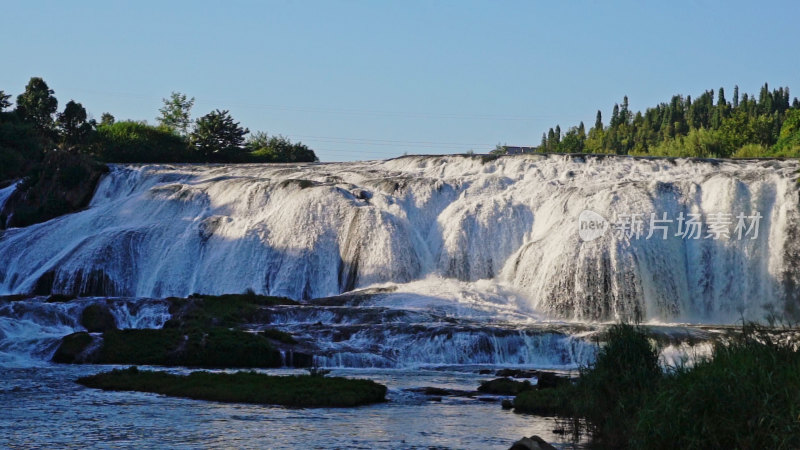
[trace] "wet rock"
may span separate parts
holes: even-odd
[[[511,446],[509,450],[556,450],[556,448],[549,444],[538,436],[534,435],[529,438],[525,437],[517,441]]]
[[[568,384],[571,382],[568,378],[560,376],[550,372],[540,372],[537,376],[538,379],[537,386],[540,389],[546,389],[555,388],[561,385]]]
[[[503,401],[502,399],[501,405],[503,410],[509,410],[513,408],[514,407],[513,402],[513,401],[508,399],[504,399]]]
[[[116,320],[107,306],[102,304],[93,304],[85,307],[81,315],[81,324],[90,332],[104,332],[110,330],[116,330],[117,328]]]
[[[53,294],[48,296],[46,300],[47,303],[63,303],[68,302],[75,299],[76,297],[75,295],[61,294]]]
[[[92,362],[94,359],[94,351],[97,347],[95,340],[88,332],[78,332],[65,336],[62,340],[52,359],[53,362],[70,364]]]
[[[463,390],[432,387],[429,386],[425,387],[404,389],[408,392],[412,392],[424,395],[436,397],[457,397],[463,397],[472,398],[477,394],[473,391],[467,391]]]
[[[495,374],[496,376],[501,377],[524,378],[529,378],[536,377],[539,372],[534,370],[512,369],[499,369]]]

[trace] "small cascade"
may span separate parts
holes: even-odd
[[[95,298],[78,299],[67,302],[47,302],[45,297],[35,297],[29,299],[12,301],[0,300],[0,365],[7,367],[24,367],[43,364],[50,360],[63,337],[72,333],[85,330],[80,321],[82,311],[91,304],[106,303],[114,316],[118,328],[161,328],[170,317],[167,302],[162,300],[144,299],[118,299],[110,300]]]

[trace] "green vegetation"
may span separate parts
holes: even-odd
[[[251,158],[258,162],[313,162],[317,160],[313,151],[301,143],[293,143],[288,138],[281,136],[270,136],[263,132],[256,132],[249,137],[245,145]]]
[[[730,342],[717,344],[711,358],[697,362],[693,367],[678,367],[664,373],[658,366],[658,351],[643,329],[628,325],[616,325],[611,327],[594,365],[584,370],[576,384],[566,384],[550,389],[528,390],[521,393],[513,400],[516,411],[574,417],[574,427],[586,426],[600,445],[608,447],[655,448],[768,448],[787,449],[800,447],[800,360],[800,354],[792,342],[781,342],[770,334],[751,325],[745,326],[741,335]]]
[[[800,448],[800,353],[790,344],[782,343],[762,330],[749,325],[741,337],[726,345],[718,345],[713,352],[713,359],[701,362],[692,368],[678,368],[666,376],[638,412],[631,438],[632,446],[640,448],[752,448],[793,449]]]
[[[165,99],[155,126],[132,120],[117,121],[111,113],[103,112],[99,125],[78,101],[70,100],[59,113],[56,95],[43,79],[34,76],[16,99],[15,109],[11,110],[11,95],[0,90],[0,188],[15,180],[25,178],[28,186],[34,186],[38,179],[49,178],[55,181],[45,196],[38,192],[19,195],[28,198],[21,207],[25,211],[19,211],[17,202],[11,202],[14,217],[22,217],[12,226],[22,226],[47,220],[58,215],[78,210],[85,206],[84,195],[48,195],[80,186],[80,191],[92,193],[102,170],[97,168],[87,172],[87,167],[103,166],[98,162],[125,163],[224,162],[229,163],[264,162],[313,162],[318,160],[313,151],[301,143],[293,143],[287,138],[257,132],[246,141],[247,129],[240,127],[227,111],[215,110],[191,122],[191,115],[194,99],[177,92]],[[62,176],[71,185],[60,185]],[[0,227],[13,225],[0,220]]]
[[[689,96],[674,95],[669,102],[635,113],[629,110],[628,98],[624,97],[621,105],[615,103],[608,125],[604,125],[601,111],[597,112],[594,126],[587,131],[583,123],[570,128],[563,134],[559,125],[543,134],[539,152],[596,153],[648,156],[701,157],[800,157],[800,101],[796,97],[790,105],[789,89],[783,87],[770,91],[766,83],[761,89],[758,98],[745,94],[740,98],[738,86],[734,89],[733,100],[727,101],[723,87],[719,89],[716,96],[712,89],[693,99]]]
[[[183,138],[164,126],[153,126],[138,122],[129,121],[102,124],[98,126],[92,153],[100,160],[109,162],[126,163],[144,162],[161,163],[191,161],[191,155]]]
[[[151,371],[141,371],[134,367],[123,370],[116,370],[78,379],[78,383],[88,387],[106,390],[150,392],[171,396],[213,401],[280,405],[294,407],[349,407],[384,402],[387,387],[369,380],[314,376],[273,376],[251,372],[223,373],[194,372],[188,375],[175,375],[163,372]]]

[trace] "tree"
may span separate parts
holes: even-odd
[[[66,148],[73,148],[80,145],[85,144],[87,140],[94,128],[94,121],[87,121],[87,114],[82,105],[71,100],[66,105],[63,112],[58,114],[57,121],[58,128],[61,134],[62,142]]]
[[[186,95],[178,92],[172,92],[169,98],[162,99],[164,106],[158,110],[162,114],[157,119],[158,123],[184,136],[188,133],[188,129],[190,124],[191,110],[195,102],[195,98],[188,99]]]
[[[32,77],[26,87],[25,92],[17,97],[17,110],[21,117],[25,120],[32,123],[35,127],[41,131],[48,131],[52,129],[53,123],[53,114],[56,112],[58,103],[56,98],[53,96],[54,92],[40,77]]]
[[[739,89],[738,85],[735,85],[734,89],[733,100],[733,108],[738,108],[739,104]]]
[[[2,90],[0,90],[0,112],[12,105],[9,101],[11,95],[7,94]]]
[[[191,134],[190,139],[191,144],[195,151],[208,158],[219,155],[235,153],[241,151],[245,140],[245,135],[250,131],[240,126],[239,122],[235,122],[227,110],[220,110],[218,109],[196,120],[194,130]]]
[[[597,131],[602,131],[604,127],[603,125],[602,118],[602,114],[600,110],[598,110],[596,116],[596,121],[594,127]]]
[[[614,128],[618,125],[619,119],[619,105],[615,103],[615,104],[612,111],[612,115],[610,123],[610,128]]]
[[[115,122],[115,117],[111,114],[107,112],[104,112],[101,116],[101,120],[100,125],[113,125]]]

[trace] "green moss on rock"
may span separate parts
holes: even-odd
[[[267,338],[253,333],[216,327],[205,331],[193,330],[186,333],[182,330],[173,328],[159,329],[135,329],[110,331],[105,333],[103,343],[99,351],[98,362],[116,364],[136,364],[205,367],[258,367],[262,368],[279,367],[283,364],[280,352],[274,348]]]
[[[155,371],[140,371],[134,367],[124,370],[116,370],[78,379],[78,383],[88,387],[111,390],[150,392],[171,396],[212,401],[279,405],[297,407],[349,407],[384,402],[387,390],[386,386],[368,380],[333,377],[291,376],[273,376],[251,372],[224,373],[194,372],[188,375],[177,375]]]

